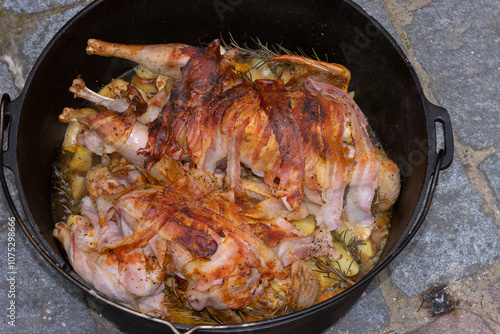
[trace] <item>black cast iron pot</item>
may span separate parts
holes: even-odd
[[[415,234],[425,218],[440,171],[452,164],[453,142],[451,124],[447,111],[431,104],[424,96],[416,75],[405,55],[386,31],[357,5],[347,0],[287,0],[246,1],[242,0],[187,1],[175,0],[104,0],[93,2],[63,27],[44,50],[30,73],[24,89],[18,98],[11,102],[7,95],[2,96],[1,130],[8,131],[8,150],[1,153],[2,165],[12,170],[17,180],[17,188],[26,219],[22,220],[7,190],[2,168],[1,182],[16,219],[32,244],[57,271],[92,296],[102,314],[128,333],[186,332],[227,333],[239,332],[286,333],[319,333],[335,322],[355,303],[372,279],[397,256]],[[95,90],[135,65],[123,60],[85,55],[86,39],[93,38],[122,43],[149,44],[179,42],[196,45],[221,37],[229,41],[229,33],[240,44],[252,44],[252,38],[258,38],[263,42],[280,44],[290,50],[299,48],[308,54],[328,55],[328,61],[343,64],[353,73],[350,89],[355,91],[355,98],[391,159],[398,163],[402,176],[401,195],[394,207],[390,234],[380,262],[368,275],[353,287],[333,298],[301,311],[271,320],[238,325],[193,327],[175,324],[147,316],[121,306],[92,289],[73,272],[64,253],[52,235],[54,224],[51,212],[51,165],[59,153],[65,129],[58,121],[58,115],[65,106],[82,107],[83,101],[75,100],[68,89],[73,79],[82,74],[91,89]],[[437,133],[443,133],[442,148],[436,148]]]

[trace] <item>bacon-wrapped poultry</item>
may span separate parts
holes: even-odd
[[[150,69],[159,89],[155,96],[149,96],[132,84],[113,83],[109,97],[91,92],[79,77],[70,89],[75,95],[107,108],[103,111],[65,109],[59,119],[63,122],[78,123],[77,144],[105,159],[86,173],[86,191],[81,212],[64,223],[57,223],[54,234],[63,244],[77,273],[108,296],[145,312],[176,320],[174,312],[168,308],[168,291],[181,292],[180,304],[196,311],[208,309],[231,322],[245,321],[240,316],[227,310],[258,309],[261,314],[277,315],[307,307],[337,292],[317,274],[329,266],[332,270],[325,280],[343,274],[338,261],[350,255],[339,248],[335,230],[344,230],[353,239],[369,240],[372,231],[379,235],[386,233],[380,222],[399,194],[399,169],[370,139],[366,119],[347,92],[350,74],[346,67],[289,55],[271,57],[268,61],[287,67],[282,76],[247,81],[242,73],[248,69],[236,49],[222,50],[218,39],[202,49],[175,44],[151,47],[129,46],[89,40],[88,53],[129,58]],[[312,229],[300,231],[293,222],[313,218]]]

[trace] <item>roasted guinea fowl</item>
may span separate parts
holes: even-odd
[[[72,197],[81,204],[75,212],[69,212],[66,223],[57,223],[54,234],[63,244],[75,271],[103,294],[139,310],[178,322],[188,322],[195,316],[203,322],[221,321],[227,323],[249,321],[278,316],[310,306],[343,290],[369,270],[385,240],[390,208],[399,194],[399,169],[382,151],[372,143],[366,118],[347,92],[351,74],[345,67],[294,55],[274,55],[255,66],[256,59],[239,48],[222,48],[218,39],[203,48],[174,44],[147,46],[118,44],[89,40],[87,50],[89,54],[122,57],[140,63],[135,80],[115,79],[98,94],[87,88],[82,78],[76,78],[69,90],[95,107],[80,109],[65,108],[59,119],[69,125],[63,145],[64,152],[73,152],[64,166],[73,183],[80,182]]]

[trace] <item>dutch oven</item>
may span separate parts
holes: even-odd
[[[12,102],[5,93],[2,97],[2,137],[7,130],[8,149],[2,152],[2,165],[14,172],[18,192],[25,217],[24,221],[14,206],[6,185],[2,167],[1,181],[15,218],[34,247],[58,272],[91,296],[97,304],[99,312],[127,333],[180,332],[227,333],[239,332],[286,333],[318,333],[326,329],[348,311],[375,276],[393,260],[413,237],[425,218],[440,171],[452,164],[453,142],[451,124],[447,111],[430,103],[424,95],[416,75],[405,55],[384,28],[357,5],[348,0],[273,0],[257,1],[235,0],[193,1],[171,0],[103,0],[91,3],[67,23],[49,43],[34,66],[19,97]],[[66,126],[58,122],[58,115],[65,106],[82,107],[84,103],[67,91],[73,79],[82,74],[91,89],[96,90],[135,65],[125,60],[86,55],[85,48],[88,38],[128,44],[150,44],[179,42],[194,45],[203,45],[218,37],[229,40],[230,35],[241,45],[251,45],[254,38],[270,44],[280,44],[289,50],[302,50],[309,55],[328,55],[328,61],[345,65],[352,73],[350,90],[355,91],[355,99],[375,132],[389,157],[400,166],[402,178],[401,194],[394,207],[389,236],[381,260],[371,272],[353,287],[330,299],[298,312],[271,320],[235,325],[193,327],[171,323],[144,315],[115,303],[91,288],[72,271],[66,256],[52,235],[54,224],[51,211],[52,165],[60,151]]]

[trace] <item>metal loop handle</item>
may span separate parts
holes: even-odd
[[[451,119],[447,110],[443,107],[437,106],[425,99],[424,107],[426,111],[426,115],[428,123],[428,131],[429,139],[435,145],[432,147],[428,148],[434,150],[433,155],[438,159],[439,154],[442,154],[441,160],[442,160],[440,168],[442,170],[448,168],[451,164],[453,160],[454,150],[454,143]],[[436,123],[441,124],[443,133],[442,132],[443,147],[439,148],[435,147],[437,143],[437,130]]]
[[[442,149],[437,153],[437,161],[435,165],[434,170],[429,187],[425,200],[424,206],[420,216],[416,222],[400,244],[399,249],[403,249],[415,235],[425,220],[429,211],[432,201],[433,196],[438,183],[440,170],[443,168],[442,165],[446,154],[444,149]]]
[[[2,152],[3,154],[4,133],[4,129],[5,123],[4,125],[5,111],[5,107],[8,102],[10,102],[10,96],[6,93],[1,96],[0,109],[1,121],[0,119],[1,133],[1,144]],[[3,160],[1,165],[3,166]]]

